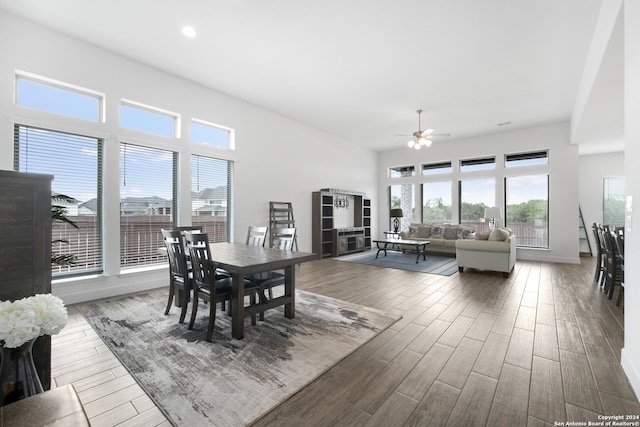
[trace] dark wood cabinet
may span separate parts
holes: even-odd
[[[0,171],[0,300],[15,300],[41,293],[51,293],[51,183],[54,176],[4,171]],[[34,346],[34,359],[44,390],[49,389],[51,384],[50,371],[51,348],[49,335],[38,338]]]
[[[371,201],[362,193],[343,190],[323,189],[312,193],[312,251],[323,257],[330,257],[363,250],[371,248]],[[351,210],[353,217],[353,227],[342,227],[336,224],[336,205],[337,201],[339,206]],[[353,206],[343,206],[347,197],[353,198]]]

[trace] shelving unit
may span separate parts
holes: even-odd
[[[579,208],[579,234],[580,242],[586,241],[586,243],[588,248],[588,252],[582,252],[582,244],[580,248],[580,253],[586,255],[593,256],[593,252],[591,246],[588,231],[586,228],[580,205]]]
[[[274,234],[273,230],[277,228],[295,228],[295,222],[293,213],[292,202],[278,202],[270,201],[269,204],[270,217],[269,226],[269,244],[272,245]],[[296,251],[298,250],[297,239],[297,235],[295,235],[293,245]]]
[[[337,256],[371,248],[371,200],[367,198],[364,193],[343,190],[329,189],[323,189],[312,193],[312,251],[323,257]],[[342,196],[353,196],[353,206],[348,209],[353,209],[353,227],[336,227],[334,210],[336,201]]]

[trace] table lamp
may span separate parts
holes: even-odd
[[[497,224],[496,218],[502,218],[502,213],[500,208],[496,207],[489,207],[484,209],[484,218],[486,219],[490,219],[489,222],[489,226],[490,230],[492,230],[496,228]]]
[[[394,218],[393,223],[394,228],[393,232],[397,233],[399,232],[400,224],[400,220],[397,218],[401,218],[403,217],[403,213],[402,209],[391,209],[390,214],[390,218]]]

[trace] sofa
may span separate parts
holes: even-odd
[[[475,229],[475,225],[441,224],[417,223],[411,223],[407,232],[403,230],[400,234],[401,239],[407,240],[428,241],[431,243],[427,246],[427,252],[445,253],[452,254],[456,254],[456,241],[470,239],[474,236]],[[409,247],[405,249],[413,249]]]
[[[497,228],[488,233],[475,233],[472,239],[455,240],[455,251],[459,273],[463,273],[465,267],[502,272],[504,278],[509,276],[514,267],[516,259],[516,237],[509,228]]]

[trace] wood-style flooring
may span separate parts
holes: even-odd
[[[640,414],[640,405],[620,365],[620,351],[624,344],[623,305],[615,307],[617,293],[610,302],[593,281],[594,258],[582,258],[582,265],[554,264],[519,261],[508,280],[499,273],[468,270],[449,277],[381,268],[328,259],[303,264],[297,267],[297,288],[401,314],[403,318],[256,422],[255,426],[543,426],[566,421],[598,421],[598,414],[615,415]],[[59,336],[53,337],[52,377],[54,385],[73,384],[93,426],[170,425],[162,414],[81,317],[70,307],[70,323]]]

